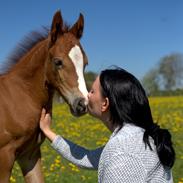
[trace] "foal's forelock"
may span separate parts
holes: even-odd
[[[88,91],[87,91],[85,82],[83,74],[83,70],[84,64],[83,55],[79,46],[77,45],[76,45],[72,48],[71,49],[69,53],[69,56],[72,61],[76,71],[78,78],[78,82],[79,86],[78,87],[81,92],[85,98],[86,100],[87,98]]]

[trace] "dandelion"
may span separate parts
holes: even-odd
[[[72,171],[75,172],[79,172],[80,171],[77,166],[71,163],[69,163],[69,165]]]
[[[12,176],[10,178],[10,183],[16,183],[16,179]]]
[[[86,179],[86,178],[83,174],[81,177],[82,181],[85,181]]]
[[[66,169],[65,166],[61,166],[61,170],[64,171]]]
[[[51,164],[50,169],[50,171],[54,171],[54,164]]]

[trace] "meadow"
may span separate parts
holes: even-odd
[[[76,143],[89,149],[93,149],[102,145],[106,143],[110,135],[110,133],[102,123],[102,122],[95,119],[88,115],[78,118],[73,117],[70,113],[67,104],[54,104],[53,111],[53,122],[52,126],[55,132]],[[183,99],[182,95],[177,97],[157,97],[149,98],[150,103],[154,120],[163,128],[169,129],[172,135],[174,145],[176,152],[176,160],[175,164],[173,168],[173,175],[175,183],[183,183]],[[43,144],[41,149],[42,151],[42,165],[46,183],[81,183],[79,182],[93,183],[97,182],[97,172],[93,170],[80,169],[60,156],[51,148],[48,139]],[[15,163],[10,181],[12,183],[23,183],[22,174],[16,162]]]

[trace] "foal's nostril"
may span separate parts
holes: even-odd
[[[86,105],[85,104],[85,99],[83,98],[80,98],[76,99],[74,103],[74,107],[73,107],[75,115],[78,116],[83,114],[86,113],[87,109]]]
[[[77,106],[77,111],[81,113],[85,112],[86,111],[86,107],[84,101],[84,99],[80,99]]]

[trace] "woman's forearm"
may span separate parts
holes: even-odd
[[[53,141],[57,135],[56,136],[56,132],[55,134],[52,130],[44,130],[43,132],[48,139],[52,142],[53,142]]]
[[[89,150],[74,143],[68,140],[63,138],[60,136],[56,136],[51,145],[56,151],[66,159],[68,160],[74,164],[82,168],[97,169],[98,169],[98,166],[101,153],[102,153],[103,147],[93,150]]]

